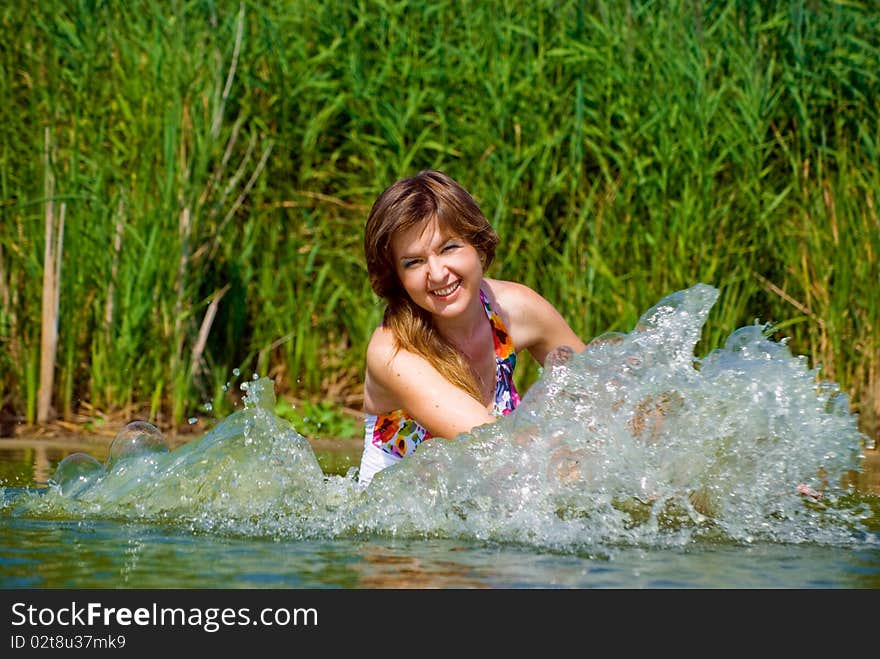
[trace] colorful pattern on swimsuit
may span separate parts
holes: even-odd
[[[403,457],[413,452],[420,443],[431,438],[430,433],[403,410],[396,410],[380,415],[367,414],[365,420],[366,439],[383,451],[397,457]],[[494,397],[493,412],[497,417],[508,414],[519,404],[520,399],[513,380],[513,373],[516,363],[516,352],[509,334],[500,317],[492,308],[482,289],[479,295],[492,327],[496,359],[496,384]]]

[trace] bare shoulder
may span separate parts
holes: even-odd
[[[373,333],[367,346],[365,396],[374,399],[384,411],[405,405],[402,394],[410,388],[416,388],[420,378],[440,376],[424,357],[411,351],[398,347],[392,331],[380,325]]]
[[[395,343],[393,333],[382,325],[379,325],[373,332],[367,346],[367,357],[368,366],[370,362],[379,363],[374,360],[388,361],[392,358],[395,351]]]
[[[553,306],[542,296],[538,292],[526,285],[515,281],[491,279],[487,278],[486,282],[490,300],[502,316],[503,320],[515,322],[525,321],[539,314],[554,310]]]
[[[401,351],[397,348],[393,333],[388,329],[381,325],[374,330],[368,343],[366,352],[364,390],[364,410],[369,413],[378,414],[403,407],[396,385],[400,384],[399,379],[394,375],[406,369],[401,364]]]
[[[583,343],[556,308],[538,292],[526,285],[511,281],[486,279],[486,287],[490,296],[490,300],[506,325],[517,350],[527,349],[542,365],[549,351],[561,345],[568,345],[578,352],[584,349]]]
[[[366,372],[365,393],[368,398],[378,398],[385,402],[389,394],[389,386],[395,372],[400,370],[400,360],[406,361],[407,353],[398,349],[392,331],[381,325],[374,330],[368,343],[366,353]]]

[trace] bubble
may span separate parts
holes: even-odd
[[[240,369],[236,368],[234,370],[233,368],[233,373],[237,378],[240,374]]]
[[[209,412],[213,410],[213,406],[212,403],[209,402],[204,405],[204,407],[205,411]]]
[[[75,495],[96,481],[104,472],[104,466],[93,456],[83,453],[74,453],[65,457],[58,465],[54,475],[50,482],[58,486],[65,496]]]
[[[188,420],[189,425],[195,425],[198,421],[197,417],[189,417]]]
[[[106,467],[110,468],[121,459],[169,452],[169,448],[161,431],[151,423],[144,421],[133,421],[126,425],[116,436],[110,446]]]

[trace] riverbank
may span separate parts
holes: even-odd
[[[0,449],[40,447],[75,451],[90,447],[94,448],[107,449],[120,430],[132,419],[125,420],[107,420],[99,425],[87,425],[59,421],[42,425],[33,425],[21,424],[14,426],[14,432],[7,432],[5,436],[0,437]],[[308,437],[307,438],[315,452],[342,451],[348,453],[360,451],[363,439],[358,438]],[[170,448],[174,449],[207,433],[211,429],[202,420],[177,431],[162,431]]]
[[[0,485],[27,486],[34,483],[46,484],[52,476],[58,463],[67,456],[76,453],[85,453],[103,462],[108,456],[111,444],[119,431],[126,425],[122,422],[109,422],[98,428],[61,423],[55,423],[42,426],[18,426],[14,437],[0,437]],[[359,464],[362,447],[362,439],[320,437],[307,439],[324,473],[343,475]],[[195,425],[186,432],[163,433],[170,450],[174,450],[191,441],[197,441],[211,429]]]

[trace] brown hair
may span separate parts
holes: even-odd
[[[469,363],[458,350],[437,331],[429,313],[414,303],[405,291],[397,275],[391,243],[394,234],[436,218],[440,225],[448,228],[458,237],[472,245],[480,255],[484,270],[492,263],[499,239],[475,200],[461,185],[444,173],[433,170],[425,170],[413,176],[399,180],[387,188],[374,203],[367,220],[364,239],[364,248],[368,273],[373,291],[387,302],[383,322],[393,333],[397,350],[406,349],[423,356],[448,380],[466,391],[479,401],[482,397],[476,377]]]

